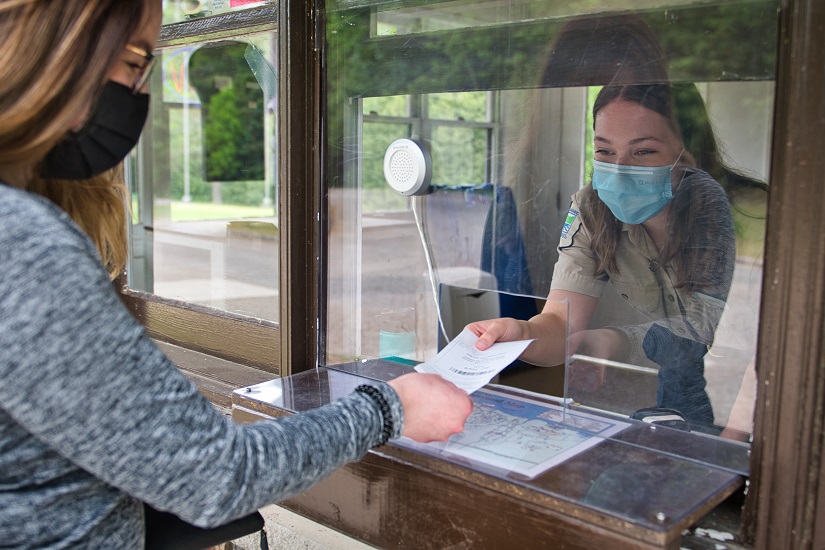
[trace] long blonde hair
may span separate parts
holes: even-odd
[[[113,171],[84,182],[42,179],[38,175],[38,166],[49,151],[63,139],[94,101],[111,69],[144,16],[145,0],[0,0],[0,166],[28,174],[24,187],[49,198],[69,213],[94,241],[110,273],[116,275],[126,262],[126,197],[121,178]]]
[[[66,180],[35,178],[30,182],[28,189],[48,198],[68,213],[77,224],[93,241],[111,278],[116,278],[124,270],[128,257],[127,220],[128,211],[128,191],[123,180],[122,170],[119,166],[105,173],[87,180]]]

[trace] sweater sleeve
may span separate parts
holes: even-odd
[[[299,415],[241,426],[221,416],[154,344],[119,301],[90,241],[64,216],[29,214],[17,224],[8,221],[20,212],[7,202],[0,206],[6,229],[0,236],[0,368],[0,406],[20,426],[76,466],[132,496],[202,527],[220,524],[305,489],[348,461],[356,460],[380,440],[383,418],[373,399],[358,392],[329,405]],[[387,384],[375,382],[390,404],[398,437],[403,420],[399,398]]]

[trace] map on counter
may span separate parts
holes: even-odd
[[[543,403],[522,397],[489,390],[473,393],[474,410],[467,420],[463,432],[453,436],[445,443],[415,444],[409,445],[423,451],[460,459],[465,459],[473,463],[492,466],[496,469],[510,471],[531,478],[591,447],[626,428],[629,424],[621,421],[576,411],[565,410],[562,406]]]

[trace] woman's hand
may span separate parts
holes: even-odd
[[[527,321],[510,318],[499,318],[475,322],[467,325],[468,329],[479,338],[474,345],[479,351],[485,351],[497,342],[507,342],[525,340],[533,340],[519,358],[524,361],[539,366],[554,366],[564,362],[564,352],[565,346],[564,331],[565,321],[555,313],[547,313],[543,312]]]
[[[497,342],[503,342],[523,340],[529,338],[526,333],[526,323],[512,318],[499,318],[471,323],[465,327],[479,337],[475,345],[477,349],[484,351]]]
[[[451,435],[462,432],[465,420],[473,410],[472,400],[464,391],[435,374],[409,373],[388,382],[400,397],[404,411],[404,427],[401,435],[420,442],[446,441]]]

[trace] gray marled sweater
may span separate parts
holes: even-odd
[[[359,393],[308,413],[242,427],[220,416],[152,342],[118,300],[92,243],[62,211],[44,199],[0,184],[0,548],[143,548],[144,527],[141,501],[200,526],[219,525],[306,488],[345,462],[357,459],[381,438],[382,416],[371,398]],[[376,383],[391,404],[398,436],[403,413],[397,395],[386,384]]]

